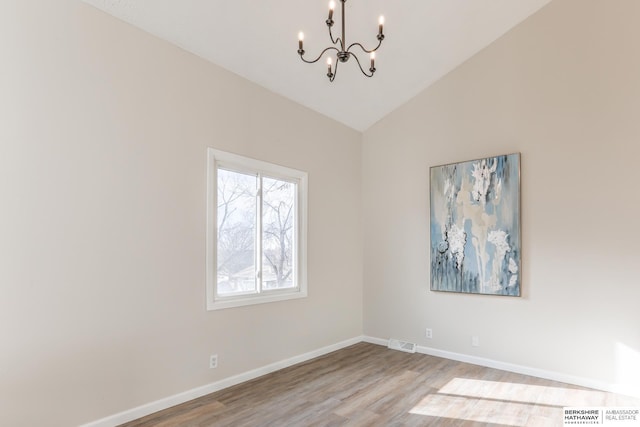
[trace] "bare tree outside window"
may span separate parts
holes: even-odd
[[[290,182],[232,171],[218,168],[217,191],[217,292],[221,295],[253,293],[261,289],[295,288],[294,258],[296,193],[296,185]],[[258,224],[258,205],[260,198],[262,215]],[[260,241],[257,236],[258,226],[261,230]],[[261,265],[256,265],[259,259]],[[261,254],[257,253],[261,247]]]
[[[289,182],[268,178],[263,178],[262,221],[262,246],[263,287],[266,289],[294,287],[293,274],[293,267],[294,263],[293,256],[294,228],[295,198],[295,185]]]
[[[218,174],[217,238],[218,246],[217,254],[218,288],[218,294],[229,294],[249,292],[256,292],[256,264],[255,260],[256,246],[256,194],[258,182],[256,175],[250,175],[219,169]]]

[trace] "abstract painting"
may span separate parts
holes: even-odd
[[[430,167],[431,290],[479,294],[521,296],[520,171],[520,154],[510,154],[463,162]]]

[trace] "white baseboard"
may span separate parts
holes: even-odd
[[[594,389],[636,397],[640,399],[640,389],[621,384],[612,384],[589,378],[574,376],[557,372],[530,367],[474,356],[458,353],[422,346],[418,346],[415,352],[458,361],[507,371],[565,383]],[[389,340],[368,336],[364,336],[363,341],[374,344],[387,346]]]
[[[259,377],[296,364],[307,361],[312,359],[349,346],[364,341],[363,337],[359,336],[309,352],[277,362],[240,374],[209,384],[180,393],[110,416],[85,424],[79,427],[113,427],[197,398]]]

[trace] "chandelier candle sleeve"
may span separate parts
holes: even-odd
[[[375,69],[375,52],[371,52],[370,55],[370,70],[372,73]]]
[[[303,32],[299,32],[298,36],[299,40],[299,51],[301,51],[303,50],[303,46],[304,34]]]
[[[379,35],[381,35],[383,34],[384,16],[381,15],[379,18]]]
[[[335,7],[335,0],[334,2],[333,0],[329,2],[329,12],[328,19],[327,23],[332,20]]]

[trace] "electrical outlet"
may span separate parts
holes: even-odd
[[[433,337],[432,330],[431,328],[427,328],[425,332],[425,335],[427,339],[432,339]]]
[[[479,347],[480,345],[479,341],[479,337],[477,336],[472,336],[471,343],[473,347]]]
[[[218,355],[216,354],[210,356],[210,363],[209,365],[210,369],[213,369],[218,367]]]

